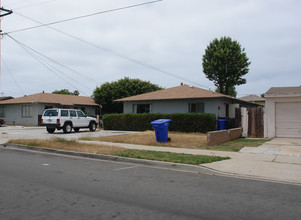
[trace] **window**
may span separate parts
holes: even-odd
[[[81,111],[77,111],[78,118],[79,117],[85,117],[85,114]]]
[[[45,111],[43,116],[58,116],[58,110],[47,110]]]
[[[61,110],[61,117],[68,117],[68,110]]]
[[[72,110],[71,112],[70,110],[70,116],[72,117],[76,117],[76,112]]]
[[[192,113],[204,113],[204,102],[200,102],[196,103],[189,103],[189,112]]]
[[[22,108],[22,118],[30,118],[33,116],[31,114],[32,110],[32,106],[30,105],[23,105]]]
[[[4,107],[0,107],[0,117],[5,117],[4,111]]]
[[[134,104],[133,107],[133,112],[136,113],[151,113],[151,105],[149,104]]]

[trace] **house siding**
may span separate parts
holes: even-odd
[[[231,104],[231,102],[228,102],[223,99],[189,99],[185,100],[175,100],[153,101],[134,101],[124,102],[124,113],[134,113],[133,110],[133,105],[136,104],[150,104],[151,106],[151,113],[188,113],[189,111],[189,103],[205,102],[204,103],[204,113],[212,113],[216,115],[216,117],[226,117],[226,104]],[[235,111],[235,108],[229,108],[230,112]],[[229,115],[234,115],[234,112]]]
[[[46,106],[51,106],[54,108],[58,108],[62,106],[51,104],[42,104],[36,103],[28,104],[30,103],[26,103],[24,104],[17,104],[1,105],[2,108],[3,106],[4,112],[4,116],[2,117],[6,122],[6,124],[10,124],[12,125],[16,124],[25,125],[37,126],[39,123],[39,115],[42,115],[44,111]],[[80,109],[83,107],[85,108],[85,111],[88,115],[95,116],[95,108],[97,108],[98,107],[88,106],[76,106],[74,107]],[[22,106],[31,106],[31,108],[30,117],[22,117]],[[69,106],[68,108],[74,108],[73,106]]]

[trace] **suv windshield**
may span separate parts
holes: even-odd
[[[58,110],[46,110],[43,116],[58,116]]]

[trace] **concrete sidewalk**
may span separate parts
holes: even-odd
[[[219,172],[230,175],[234,175],[243,177],[260,179],[272,181],[292,183],[297,184],[301,184],[301,139],[288,139],[276,138],[269,142],[268,142],[261,146],[257,147],[248,147],[244,148],[239,152],[212,151],[208,150],[190,149],[166,147],[160,147],[140,145],[118,143],[91,141],[79,141],[85,143],[101,144],[120,147],[130,149],[148,150],[159,151],[200,155],[205,155],[226,157],[230,157],[232,159],[206,164],[202,164],[201,166]]]

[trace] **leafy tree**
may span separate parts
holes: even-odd
[[[229,86],[229,91],[228,92],[230,96],[235,97],[237,96],[237,92],[235,86],[231,86],[230,88]],[[220,93],[220,90],[218,86],[215,91],[216,92]]]
[[[102,113],[123,113],[123,107],[122,103],[113,102],[113,100],[141,94],[163,89],[157,85],[153,84],[148,81],[143,81],[139,79],[131,79],[125,76],[125,78],[109,83],[108,81],[95,89],[92,96],[97,104],[102,105]]]
[[[73,92],[71,92],[67,89],[64,89],[60,90],[56,90],[51,93],[58,94],[71,95],[78,96],[79,94],[79,92],[80,91],[76,90]]]
[[[243,76],[247,74],[249,70],[248,67],[250,64],[249,60],[246,55],[245,48],[241,49],[241,45],[236,41],[232,41],[231,37],[223,37],[219,40],[215,38],[209,45],[206,50],[202,60],[203,62],[203,71],[208,79],[214,82],[215,86],[219,88],[220,92],[227,95],[231,95],[228,89],[236,85],[241,85],[246,83],[246,79],[242,78]]]

